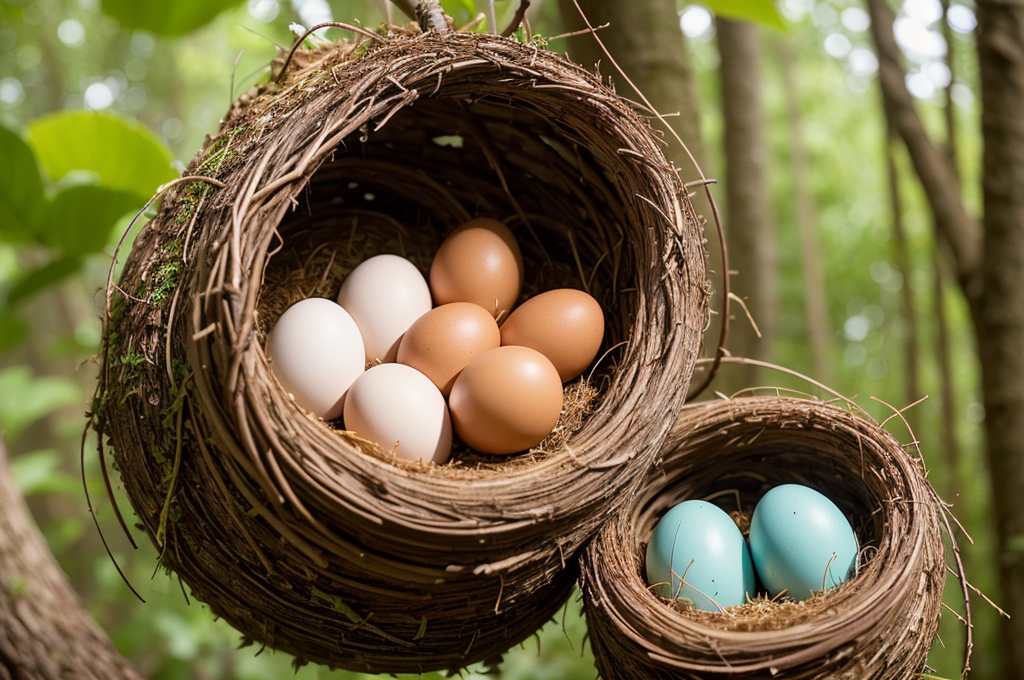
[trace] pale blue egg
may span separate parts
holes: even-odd
[[[774,597],[784,590],[795,600],[807,599],[814,593],[842,583],[855,573],[858,551],[858,543],[850,523],[835,504],[819,492],[803,485],[787,484],[772,488],[760,500],[754,510],[749,534],[751,555],[760,580]]]
[[[648,581],[656,593],[667,598],[689,599],[700,609],[716,612],[723,608],[746,603],[748,592],[752,598],[755,594],[754,573],[749,551],[741,533],[731,517],[717,506],[704,501],[692,500],[680,503],[667,512],[655,528],[647,549],[646,560]]]

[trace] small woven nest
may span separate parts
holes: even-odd
[[[575,552],[640,484],[680,410],[708,319],[706,265],[701,228],[686,192],[645,118],[587,71],[536,45],[489,35],[409,33],[296,53],[281,77],[242,96],[184,175],[212,180],[179,180],[135,242],[118,286],[109,290],[103,369],[94,421],[102,445],[112,443],[125,490],[165,566],[177,573],[200,599],[252,640],[325,665],[370,672],[421,672],[494,659],[545,623],[566,599],[576,580]],[[425,272],[446,233],[475,216],[497,217],[514,231],[524,252],[527,296],[559,286],[589,290],[607,313],[603,355],[590,375],[566,386],[566,407],[553,434],[532,451],[516,457],[484,456],[461,446],[446,467],[423,467],[394,460],[376,445],[301,412],[274,378],[264,352],[265,335],[288,305],[309,296],[335,297],[345,275],[362,260],[379,253],[404,254]]]
[[[699,404],[685,409],[645,487],[618,516],[606,524],[583,555],[581,580],[590,637],[600,673],[605,680],[662,680],[684,678],[868,679],[885,678],[906,680],[922,670],[938,626],[945,574],[938,499],[922,473],[920,462],[878,425],[830,403],[778,397],[753,397]],[[646,544],[658,520],[672,506],[686,499],[708,499],[732,514],[745,534],[755,502],[771,487],[784,483],[801,483],[825,493],[851,520],[862,549],[859,574],[845,584],[804,601],[758,599],[720,613],[710,613],[654,595],[646,584],[644,562]]]

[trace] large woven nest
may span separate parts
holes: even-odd
[[[606,524],[583,555],[581,576],[587,620],[598,669],[605,680],[662,680],[682,678],[808,678],[862,680],[881,678],[906,680],[922,670],[938,626],[945,574],[938,499],[923,475],[920,464],[883,428],[838,406],[815,401],[758,396],[686,407],[645,487],[616,518]],[[644,548],[659,518],[673,505],[687,499],[708,499],[732,513],[742,527],[762,493],[781,483],[802,483],[823,492],[850,518],[862,548],[860,573],[848,583],[804,602],[759,600],[719,613],[708,613],[657,597],[647,588],[643,563]]]
[[[180,183],[164,196],[161,210],[138,236],[109,304],[102,383],[95,421],[103,442],[112,441],[126,493],[163,559],[212,610],[256,641],[329,666],[379,672],[452,669],[497,656],[544,624],[567,597],[576,577],[573,555],[643,479],[681,407],[707,320],[705,252],[698,219],[646,119],[586,70],[531,44],[494,36],[409,34],[297,53],[281,79],[239,98],[223,125],[185,172],[218,180]],[[488,457],[460,447],[451,465],[429,469],[392,461],[378,447],[303,413],[276,382],[264,352],[265,335],[288,304],[309,296],[334,297],[345,274],[366,257],[387,252],[406,255],[424,271],[447,232],[477,214],[503,219],[518,237],[527,264],[524,297],[553,287],[581,287],[599,299],[606,313],[605,355],[591,376],[566,386],[566,409],[551,438],[519,457]]]

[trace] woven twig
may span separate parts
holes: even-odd
[[[686,678],[873,679],[906,680],[921,671],[938,627],[945,573],[938,498],[922,473],[921,464],[881,427],[838,406],[816,401],[775,397],[752,397],[698,404],[685,409],[645,487],[616,518],[606,524],[583,555],[581,575],[587,620],[598,668],[604,680],[662,680]],[[671,603],[653,594],[644,579],[644,549],[658,519],[673,505],[687,499],[710,499],[727,511],[738,513],[741,527],[763,492],[781,483],[802,483],[825,493],[852,521],[862,548],[860,575],[842,586],[803,602],[758,601],[715,615]]]
[[[252,639],[326,665],[378,672],[452,669],[495,656],[528,636],[559,608],[576,579],[573,555],[640,482],[681,407],[707,320],[705,252],[697,218],[647,122],[588,71],[536,46],[495,36],[427,34],[388,37],[316,52],[297,50],[281,78],[242,97],[186,174],[215,176],[226,188],[200,183],[173,187],[156,218],[139,235],[111,298],[95,424],[104,442],[112,440],[126,492],[167,567],[177,572],[199,598]],[[525,296],[564,285],[589,290],[606,310],[605,354],[589,379],[566,386],[567,410],[552,436],[529,454],[511,458],[483,456],[460,446],[451,465],[427,469],[391,461],[377,446],[302,413],[272,376],[263,347],[266,333],[287,306],[310,294],[333,298],[349,269],[380,251],[406,255],[424,271],[446,232],[476,214],[502,218],[518,236],[526,263]]]

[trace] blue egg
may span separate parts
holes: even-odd
[[[855,572],[858,553],[858,543],[850,523],[836,505],[819,492],[802,485],[788,484],[772,488],[760,500],[754,510],[749,535],[751,554],[759,577],[773,597],[785,590],[794,600],[808,599],[812,594],[842,583]]]
[[[715,505],[704,501],[691,500],[680,503],[667,512],[656,527],[647,548],[646,561],[648,581],[656,593],[669,599],[678,598],[691,600],[699,609],[716,612],[723,608],[746,603],[748,592],[752,598],[755,594],[754,573],[750,554],[740,531],[730,516]]]

